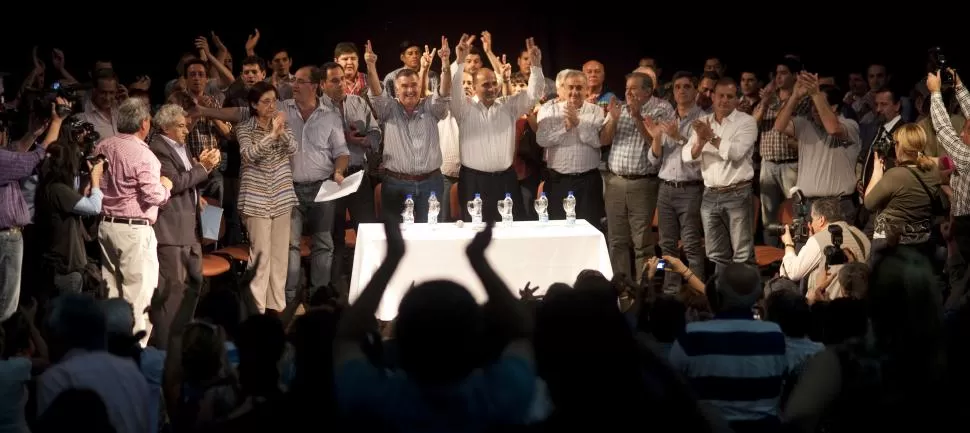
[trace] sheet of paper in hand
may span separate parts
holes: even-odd
[[[365,173],[364,171],[359,171],[346,177],[342,183],[338,184],[330,179],[323,182],[315,198],[315,202],[323,202],[330,201],[347,196],[357,191],[360,186],[362,180]]]

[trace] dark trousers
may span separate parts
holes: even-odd
[[[334,218],[334,229],[333,234],[334,252],[331,270],[331,281],[339,281],[344,271],[347,247],[345,243],[345,231],[350,228],[355,229],[362,223],[372,223],[376,221],[374,201],[374,193],[369,177],[365,175],[357,192],[345,197],[336,200],[336,208]],[[350,213],[351,221],[347,223],[346,212]],[[352,170],[348,174],[353,174]]]
[[[704,185],[699,181],[692,184],[661,183],[657,204],[660,245],[662,254],[679,258],[678,240],[682,241],[684,251],[687,257],[689,268],[701,281],[705,281],[705,261],[704,234],[701,213]],[[682,284],[682,276],[674,272],[665,272],[664,291],[669,294],[677,294]]]
[[[149,344],[162,350],[166,349],[169,338],[169,330],[172,322],[185,296],[189,279],[199,282],[202,278],[201,260],[202,256],[200,243],[186,246],[170,245],[159,245],[157,249],[159,265],[159,282],[158,287],[152,297],[149,318],[153,325],[152,334],[149,340]]]
[[[601,221],[605,214],[605,205],[603,191],[603,180],[597,168],[586,172],[574,174],[563,174],[550,170],[549,177],[546,181],[543,188],[549,202],[548,212],[550,219],[565,219],[566,215],[562,203],[571,190],[576,200],[576,218],[585,220],[595,227],[600,227]]]
[[[503,171],[497,172],[483,172],[462,166],[459,173],[458,194],[464,220],[470,222],[471,217],[467,209],[467,202],[472,200],[477,192],[481,195],[483,210],[483,221],[501,221],[497,206],[498,201],[504,199],[506,193],[510,193],[513,201],[513,219],[518,220],[523,220],[525,216],[525,207],[515,171],[511,167]]]
[[[962,257],[966,259],[970,260],[970,215],[954,216],[954,222],[950,230],[954,237],[955,242]]]

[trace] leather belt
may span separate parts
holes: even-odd
[[[103,216],[102,221],[113,223],[135,225],[151,225],[149,221],[145,219],[139,219],[125,218],[117,217]]]
[[[418,182],[425,180],[433,176],[441,173],[440,169],[436,169],[428,173],[416,175],[398,173],[390,171],[385,169],[384,174],[393,178],[400,180]]]
[[[663,180],[663,184],[675,188],[682,188],[690,186],[694,186],[703,185],[703,181],[701,180],[677,181]]]
[[[707,187],[707,189],[716,192],[727,192],[743,188],[751,185],[751,180],[745,180],[747,181],[742,181],[731,185],[720,187]]]
[[[610,172],[614,175],[622,178],[628,180],[637,180],[646,179],[657,178],[657,174],[653,174],[641,175],[640,174],[634,175],[627,175],[619,174],[614,172]]]
[[[766,161],[776,164],[784,164],[797,163],[799,159],[795,158],[797,159],[787,159],[777,160],[763,159]]]

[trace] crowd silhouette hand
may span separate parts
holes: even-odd
[[[484,260],[485,251],[492,239],[494,223],[494,221],[488,221],[483,231],[477,233],[466,249],[466,253],[470,261],[474,262]]]
[[[400,226],[396,221],[385,220],[383,223],[386,237],[387,239],[387,258],[400,259],[403,257],[406,250]]]
[[[531,282],[527,282],[524,288],[520,289],[519,292],[520,298],[523,300],[533,300],[537,299],[535,293],[539,288],[539,286],[530,287]]]

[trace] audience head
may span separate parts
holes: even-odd
[[[266,315],[253,315],[248,318],[240,325],[238,337],[236,343],[239,353],[239,361],[238,370],[240,383],[247,394],[261,396],[271,396],[278,392],[279,375],[278,364],[283,354],[285,346],[285,335],[282,323],[277,317]],[[324,340],[318,344],[327,344]]]
[[[662,294],[655,298],[651,304],[649,310],[649,331],[658,342],[663,343],[671,343],[682,334],[686,327],[687,321],[686,317],[687,311],[686,305],[674,296]]]
[[[875,111],[880,122],[887,122],[892,120],[901,114],[901,94],[890,87],[886,86],[874,91],[874,95]]]
[[[117,103],[118,91],[118,81],[117,77],[112,69],[99,69],[94,71],[93,80],[94,86],[92,90],[92,102],[94,106],[100,110],[109,110]]]
[[[928,258],[916,250],[903,246],[888,249],[879,261],[873,264],[867,296],[868,314],[877,348],[885,353],[901,354],[907,352],[922,352],[921,356],[931,356],[941,342],[943,327],[942,299],[937,286],[933,268]]]
[[[811,311],[804,296],[800,292],[791,290],[778,290],[769,295],[765,302],[765,319],[777,323],[785,335],[792,338],[802,338],[807,336],[812,324],[812,318]]]
[[[469,292],[463,287],[451,281],[435,280],[417,285],[408,291],[401,301],[395,327],[401,368],[418,382],[427,385],[438,385],[454,383],[463,379],[472,371],[478,358],[476,350],[483,332],[483,321],[481,309]]]
[[[246,88],[248,88],[259,82],[263,81],[266,76],[266,62],[262,58],[255,56],[248,56],[243,59],[241,67],[242,68],[241,72],[242,80]]]
[[[317,91],[324,76],[323,70],[315,66],[305,66],[298,69],[294,75],[294,79],[291,83],[294,100],[298,103],[309,103],[314,102],[317,97]]]
[[[720,79],[720,76],[714,72],[704,72],[697,84],[697,105],[704,110],[708,110],[713,104],[716,85]]]
[[[824,198],[813,201],[810,214],[811,219],[810,224],[811,230],[815,233],[820,233],[828,228],[829,224],[843,221],[840,200],[837,198]]]
[[[278,94],[276,88],[272,84],[261,81],[251,87],[247,95],[247,102],[249,103],[250,113],[252,116],[264,119],[272,118],[277,113],[277,98]]]
[[[196,58],[185,63],[183,76],[187,81],[187,90],[196,95],[202,95],[205,91],[208,84],[208,65],[206,61]]]
[[[180,106],[175,104],[166,104],[159,108],[153,119],[155,125],[160,132],[165,136],[180,144],[185,144],[189,131],[188,132],[187,111]]]
[[[334,50],[334,61],[340,65],[343,69],[345,78],[356,78],[358,73],[359,61],[359,52],[356,45],[351,42],[342,42],[337,44]]]
[[[345,95],[343,84],[343,80],[344,74],[342,66],[334,62],[326,62],[321,67],[324,78],[320,85],[320,90],[331,99],[335,101],[340,101],[344,99]]]
[[[399,45],[400,51],[400,61],[408,68],[414,70],[418,70],[420,66],[420,61],[423,53],[418,44],[405,40]]]
[[[558,94],[561,101],[567,102],[574,107],[578,108],[582,106],[587,94],[587,77],[580,71],[572,69],[567,69],[560,72],[556,78]]]
[[[510,83],[512,94],[513,95],[526,91],[528,87],[528,80],[524,74],[521,71],[513,72],[510,78]]]
[[[282,77],[289,73],[292,65],[292,59],[289,55],[288,50],[282,49],[278,49],[271,58],[271,66],[275,75]]]
[[[500,96],[500,88],[497,81],[496,74],[490,68],[478,68],[473,74],[473,81],[475,92],[479,99],[484,105],[489,106]]]
[[[227,364],[224,334],[218,326],[203,320],[196,320],[186,325],[182,335],[182,367],[183,379],[187,384],[196,385],[205,383],[219,376],[224,370]]]
[[[69,351],[75,349],[90,351],[102,351],[106,349],[107,339],[107,324],[104,312],[93,297],[85,295],[73,294],[66,294],[55,298],[52,302],[52,307],[47,320],[48,336],[52,360],[57,360]]]
[[[855,299],[864,299],[867,297],[869,281],[869,265],[863,262],[854,262],[843,265],[839,272],[838,278],[839,284],[844,292],[845,296]]]
[[[714,98],[713,100],[715,116],[722,119],[730,115],[739,105],[740,101],[736,84],[729,76],[718,80],[715,86]]]
[[[150,128],[151,118],[151,114],[148,105],[139,99],[127,99],[118,106],[118,116],[117,129],[120,134],[132,134],[144,140],[147,135]]]
[[[710,279],[706,291],[711,307],[716,313],[725,312],[740,312],[747,315],[759,300],[763,292],[759,274],[757,269],[751,265],[740,263],[732,263],[723,267],[721,271]]]
[[[70,388],[63,391],[56,396],[44,412],[39,414],[35,424],[30,431],[37,433],[60,433],[70,431],[82,431],[86,433],[113,433],[117,431],[111,422],[107,406],[99,394],[93,390],[87,389]]]
[[[775,86],[779,89],[791,89],[794,87],[799,72],[803,70],[802,62],[793,56],[785,56],[776,64],[775,75]]]
[[[418,75],[413,69],[402,69],[396,76],[394,80],[395,94],[398,100],[407,108],[412,109],[417,106],[422,97],[420,89],[420,80]]]
[[[464,70],[468,72],[474,76],[483,66],[483,62],[481,57],[481,53],[476,46],[471,46],[469,52],[464,61]]]
[[[599,89],[604,85],[605,75],[605,66],[600,62],[596,60],[591,60],[583,64],[582,71],[586,76],[588,85],[590,89]]]
[[[677,105],[681,107],[692,107],[697,101],[698,96],[697,81],[696,77],[691,73],[687,71],[677,71],[673,77],[673,96]]]
[[[913,163],[922,171],[927,171],[932,169],[938,165],[924,153],[929,139],[923,127],[915,123],[908,123],[898,128],[893,134],[893,138],[896,143],[895,150],[896,160],[900,163],[909,162]]]
[[[643,72],[634,72],[626,75],[626,85],[625,96],[627,101],[635,97],[641,101],[646,102],[651,96],[654,90],[655,84],[657,82],[655,72],[653,75]],[[650,68],[640,68],[637,70],[644,69],[653,72]]]

